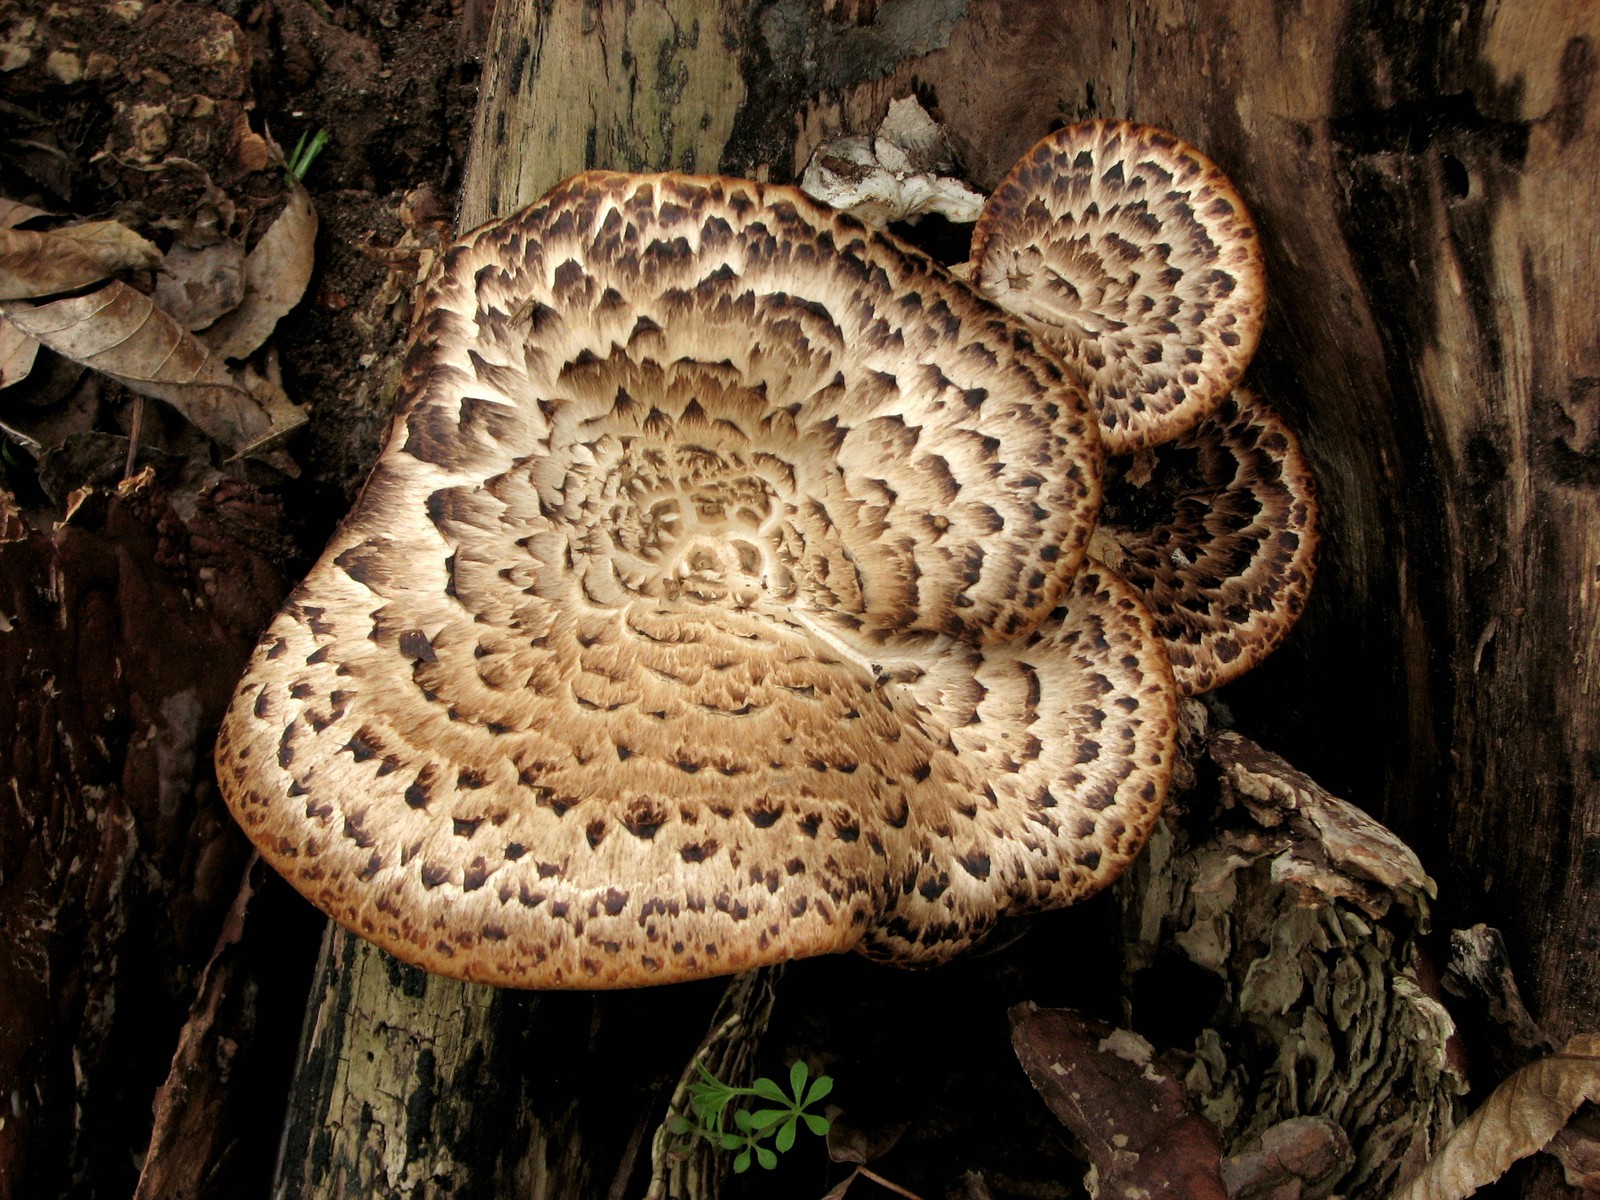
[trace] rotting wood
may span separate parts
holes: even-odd
[[[1382,1200],[1402,1170],[1420,1167],[1454,1126],[1465,1081],[1453,1023],[1431,985],[1419,938],[1427,931],[1432,883],[1411,851],[1383,826],[1282,760],[1232,731],[1206,732],[1204,708],[1188,705],[1192,755],[1201,783],[1175,799],[1143,856],[1117,886],[1126,924],[1127,989],[1135,1024],[1177,1029],[1168,1066],[1181,1077],[1191,1103],[1218,1128],[1226,1153],[1237,1155],[1285,1120],[1316,1116],[1341,1129],[1352,1152],[1327,1183],[1354,1200]]]
[[[726,144],[682,159],[682,120],[649,126],[667,160],[601,156],[628,105],[590,109],[589,92],[546,92],[539,139],[480,134],[474,157],[507,154],[494,183],[469,188],[463,214],[469,223],[581,166],[686,166],[789,178],[823,137],[872,125],[890,100],[918,86],[950,130],[977,186],[988,186],[1052,121],[1113,114],[1163,124],[1206,148],[1240,187],[1264,231],[1274,298],[1256,382],[1293,418],[1320,473],[1330,538],[1318,595],[1288,648],[1227,698],[1249,724],[1334,790],[1384,814],[1440,878],[1442,915],[1452,925],[1487,919],[1504,928],[1533,1007],[1555,1034],[1594,1024],[1600,1009],[1600,771],[1596,665],[1600,660],[1600,386],[1600,331],[1591,289],[1600,252],[1587,208],[1600,174],[1600,92],[1593,85],[1600,14],[1583,6],[1465,6],[1404,21],[1379,8],[1313,3],[1282,13],[1237,1],[1205,0],[1182,11],[1111,1],[1083,8],[1066,28],[1055,5],[975,0],[947,30],[948,49],[920,47],[903,62],[822,77],[780,60],[734,4],[716,28],[735,33],[706,69],[729,80],[715,92],[697,75],[694,102],[738,92],[727,72],[743,61],[768,70],[772,101],[746,99],[726,126],[719,112],[704,132]],[[489,49],[491,92],[525,93],[556,53],[626,71],[585,39],[632,30],[620,5],[566,6],[499,19]],[[680,41],[664,56],[631,58],[643,73],[704,47]],[[483,108],[516,127],[507,102],[489,97]]]
[[[60,524],[48,533],[33,529],[7,493],[0,491],[0,790],[0,915],[6,951],[0,958],[0,1076],[10,1097],[0,1132],[0,1196],[127,1195],[129,1155],[107,1150],[144,1143],[152,1089],[165,1073],[173,1047],[162,1039],[180,1022],[187,964],[203,962],[248,853],[208,782],[203,758],[255,634],[283,587],[262,546],[281,538],[276,507],[247,486],[198,471],[185,482],[163,485],[149,468],[117,487],[81,489]],[[257,1067],[247,1046],[231,1066],[248,1083]],[[230,1112],[213,1113],[214,1122],[229,1129]]]

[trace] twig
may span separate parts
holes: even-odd
[[[909,1200],[923,1200],[917,1194],[885,1178],[863,1165],[858,1165],[856,1169],[857,1173],[887,1189]]]
[[[145,413],[146,399],[143,395],[135,395],[132,410],[128,449],[123,478],[125,482],[133,476],[140,440]]]
[[[896,1194],[911,1200],[924,1200],[919,1195],[897,1184],[866,1167],[858,1164],[842,1182],[828,1193],[824,1200],[840,1200],[857,1177],[863,1177]]]

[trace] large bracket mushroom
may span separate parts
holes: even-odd
[[[913,251],[788,189],[725,179],[585,173],[530,209],[472,233],[448,252],[419,312],[393,430],[357,506],[263,637],[221,730],[216,759],[226,800],[267,859],[334,918],[407,960],[458,977],[531,988],[653,984],[850,948],[900,963],[940,962],[980,937],[1004,914],[1068,903],[1110,882],[1142,844],[1162,803],[1175,749],[1175,688],[1153,619],[1129,584],[1084,560],[1101,495],[1096,413],[1076,378],[1023,325]]]

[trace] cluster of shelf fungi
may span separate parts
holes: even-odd
[[[1197,1112],[1219,1171],[1279,1170],[1273,1137],[1309,1138],[1321,1174],[1304,1185],[1375,1196],[1450,1129],[1461,1079],[1439,1054],[1450,1020],[1411,976],[1431,885],[1411,852],[1371,820],[1211,718],[1198,697],[1246,672],[1283,641],[1308,598],[1317,538],[1313,479],[1292,432],[1241,379],[1260,336],[1266,293],[1261,250],[1246,207],[1215,165],[1170,134],[1125,122],[1093,122],[1052,133],[1020,161],[983,207],[967,268],[955,273],[790,189],[715,178],[592,172],[567,181],[530,209],[471,233],[446,255],[416,322],[394,429],[357,507],[262,639],[217,743],[224,797],[265,858],[332,918],[408,962],[462,979],[535,989],[629,987],[741,972],[844,949],[905,966],[941,963],[980,944],[1003,919],[1081,900],[1121,878],[1129,977],[1174,954],[1223,979],[1226,998],[1165,1085],[1176,1111]],[[1128,1102],[1108,1107],[1114,1127],[1072,1124],[1106,1187],[1133,1154],[1136,1184],[1158,1182],[1173,1112]],[[1050,1080],[1085,1065],[1102,1030],[1022,1008],[1012,1014],[1018,1055],[1054,1110]],[[658,1134],[655,1195],[708,1186]],[[699,1055],[733,1069],[749,1055],[710,1040]],[[728,993],[764,1011],[772,1001],[765,983]]]

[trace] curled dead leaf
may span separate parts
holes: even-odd
[[[47,217],[53,215],[47,211],[0,196],[0,229],[9,229],[39,217]]]
[[[21,330],[63,356],[112,377],[137,393],[167,402],[216,442],[233,452],[251,452],[274,444],[306,418],[278,388],[265,382],[236,379],[217,355],[143,294],[117,280],[90,294],[37,305],[11,301],[0,310]]]
[[[115,221],[96,221],[44,232],[0,227],[0,300],[32,299],[75,290],[94,284],[119,271],[152,267],[161,261],[161,250],[129,228]]]
[[[1572,1037],[1561,1052],[1530,1063],[1504,1080],[1477,1111],[1460,1124],[1422,1171],[1398,1192],[1394,1200],[1460,1200],[1503,1175],[1514,1162],[1547,1146],[1585,1100],[1600,1102],[1600,1034],[1582,1034]]]
[[[169,249],[155,282],[154,300],[187,330],[196,331],[204,329],[238,307],[245,297],[245,254],[242,245],[235,240],[225,239],[198,246],[176,243]]]
[[[299,302],[312,275],[317,219],[315,208],[305,188],[295,181],[286,206],[246,258],[244,265],[244,298],[236,309],[220,318],[202,337],[219,357],[238,359],[247,357],[263,344],[281,318]]]

